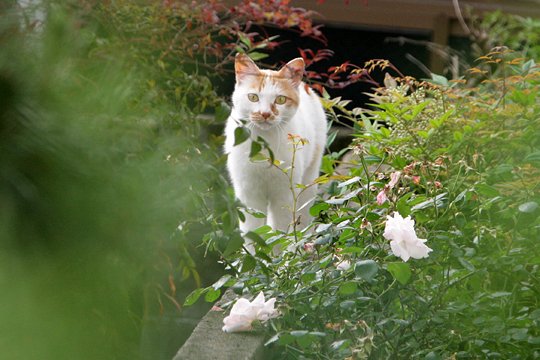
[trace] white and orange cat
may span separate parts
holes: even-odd
[[[249,157],[252,140],[258,137],[264,138],[273,152],[276,160],[283,162],[280,167],[284,169],[291,166],[292,147],[287,134],[297,135],[308,140],[296,153],[293,175],[294,190],[299,192],[296,184],[309,185],[319,176],[321,161],[326,142],[327,125],[325,113],[318,97],[302,80],[304,72],[304,62],[302,58],[297,58],[284,65],[279,71],[261,70],[247,55],[237,54],[235,61],[236,84],[232,97],[233,107],[225,129],[225,151],[228,155],[227,166],[236,196],[245,206],[266,214],[266,218],[256,218],[246,213],[246,221],[240,223],[240,229],[242,234],[268,223],[273,229],[286,232],[292,230],[293,213],[293,196],[291,192],[288,176],[279,169],[266,162],[252,162]],[[299,223],[298,229],[305,227],[310,222],[309,204],[318,192],[315,185],[298,195],[297,207],[298,211],[295,217]],[[251,138],[241,144],[234,146],[234,131],[243,121],[251,132]]]

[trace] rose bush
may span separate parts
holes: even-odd
[[[308,11],[292,7],[289,1],[243,1],[230,9],[221,2],[84,2],[43,1],[50,24],[44,27],[12,14],[17,2],[1,7],[1,72],[2,196],[5,287],[5,354],[9,357],[31,357],[37,350],[44,358],[75,357],[99,358],[137,356],[141,315],[181,309],[182,290],[210,282],[215,270],[197,264],[196,255],[213,254],[229,273],[209,287],[199,288],[184,301],[189,305],[201,297],[213,303],[227,286],[245,296],[263,291],[275,298],[282,316],[276,317],[273,300],[241,301],[227,322],[231,329],[248,328],[246,320],[267,320],[268,344],[278,358],[538,358],[539,331],[538,274],[540,259],[536,244],[539,228],[539,71],[533,55],[538,54],[537,21],[514,18],[510,25],[529,29],[512,38],[514,31],[501,32],[511,45],[524,47],[519,55],[501,47],[484,53],[461,79],[451,80],[435,75],[426,81],[405,78],[386,60],[373,60],[361,67],[348,62],[320,74],[309,69],[332,121],[350,126],[356,139],[350,149],[326,154],[323,164],[324,174],[318,180],[326,189],[309,211],[316,219],[310,232],[277,233],[265,226],[247,235],[255,245],[254,254],[242,252],[243,240],[237,230],[238,212],[223,171],[220,133],[212,128],[228,115],[211,81],[225,73],[235,52],[241,51],[261,60],[280,43],[274,38],[266,38],[257,26],[266,22],[321,39],[320,27],[312,24]],[[379,68],[389,72],[384,86],[373,91],[371,109],[352,109],[349,102],[328,97],[321,84],[340,87],[359,80],[378,85],[370,73]],[[416,220],[403,239],[394,228],[390,243],[384,236],[389,214]],[[298,50],[308,64],[329,58],[331,51]],[[501,15],[489,17],[482,38],[501,31]],[[396,259],[394,254],[405,255],[409,241],[422,259]],[[57,324],[55,331],[40,332],[40,325]],[[12,326],[29,317],[37,320],[24,327]],[[32,348],[23,342],[36,330]],[[177,184],[187,173],[191,175],[189,184]],[[277,246],[285,250],[278,257],[271,251]],[[431,252],[421,242],[418,237],[428,239]],[[114,297],[101,297],[107,288]]]
[[[282,316],[268,322],[269,339],[267,343],[280,358],[449,358],[485,357],[526,358],[533,353],[540,338],[537,328],[538,300],[533,289],[540,259],[534,245],[540,226],[539,161],[540,104],[533,95],[540,90],[540,70],[534,61],[523,59],[517,54],[500,47],[479,60],[479,65],[468,72],[469,79],[453,82],[435,74],[428,82],[399,77],[371,94],[376,107],[372,110],[340,108],[341,114],[331,111],[341,100],[325,98],[324,102],[331,114],[353,120],[356,137],[346,158],[342,153],[328,153],[323,162],[324,173],[316,182],[325,183],[325,193],[309,210],[316,219],[310,232],[277,233],[265,226],[249,234],[255,245],[254,254],[235,252],[228,261],[232,275],[221,284],[242,293],[269,292],[278,299]],[[493,65],[506,67],[490,78],[486,69]],[[335,172],[335,165],[347,163],[348,173]],[[270,250],[277,245],[286,250],[276,257]],[[197,296],[214,292],[216,286],[198,291]],[[382,191],[387,201],[380,201]],[[478,74],[485,77],[479,84]]]

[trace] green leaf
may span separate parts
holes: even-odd
[[[326,203],[322,202],[323,203],[319,203],[312,206],[309,211],[310,215],[314,217],[318,216],[322,211],[325,211],[329,209],[330,207],[330,205]]]
[[[353,238],[357,235],[357,231],[350,228],[346,228],[348,229],[344,229],[339,237],[338,242],[343,242],[345,241]],[[364,250],[356,247],[348,247],[343,249],[343,253],[359,253],[363,251]]]
[[[367,281],[371,281],[378,271],[378,265],[375,261],[371,260],[361,260],[355,263],[355,273],[363,279]]]
[[[395,263],[391,263],[387,264],[387,269],[392,275],[395,279],[403,285],[407,284],[411,277],[412,273],[409,264],[402,262],[393,262]]]
[[[296,331],[291,331],[290,334],[291,335],[295,337],[300,337],[304,336],[308,334],[308,331],[306,330],[294,330]]]
[[[381,218],[381,214],[379,214],[375,212],[368,212],[365,217],[367,221],[373,222]]]
[[[378,130],[380,130],[381,136],[382,134],[384,138],[389,138],[391,135],[391,131],[388,129],[384,127],[382,127]]]
[[[332,350],[341,350],[349,347],[350,343],[350,340],[337,340],[339,341],[334,341],[330,346]]]
[[[250,130],[243,126],[240,126],[235,129],[234,134],[234,146],[238,145],[246,141],[250,136]]]
[[[257,234],[261,235],[266,234],[272,231],[272,228],[268,225],[264,225],[252,231],[255,232]]]
[[[355,293],[357,289],[357,283],[353,281],[349,281],[349,282],[342,283],[339,287],[338,292],[343,295],[349,295]]]
[[[279,340],[280,336],[280,334],[277,334],[273,336],[264,344],[265,347],[273,343],[274,343]]]
[[[231,275],[227,274],[223,276],[211,286],[214,290],[218,290],[219,289],[231,279]]]
[[[239,40],[250,48],[252,45],[252,43],[249,37],[245,34],[241,32],[238,33]]]
[[[414,332],[419,331],[426,327],[427,323],[427,321],[425,320],[421,320],[414,322],[412,325],[412,329]]]
[[[256,259],[252,256],[247,254],[242,264],[241,272],[243,273],[246,272],[250,271],[254,269],[256,265]]]
[[[221,102],[215,109],[215,113],[214,115],[217,122],[223,122],[229,117],[231,110],[230,106],[226,103],[225,102]]]
[[[425,356],[425,360],[440,360],[441,358],[438,354],[433,351],[432,351]]]
[[[255,156],[260,153],[260,152],[262,149],[262,147],[260,143],[255,141],[252,141],[251,146],[250,152],[249,156],[250,158]]]
[[[309,283],[316,279],[316,273],[312,272],[308,272],[303,274],[302,274],[300,278],[303,283]]]
[[[256,251],[256,253],[255,254],[257,258],[261,259],[270,263],[273,261],[267,254],[261,251]]]
[[[424,110],[429,103],[429,101],[425,101],[419,104],[414,107],[412,113],[411,118],[414,119],[417,117],[420,112]]]
[[[426,208],[433,207],[435,204],[437,208],[438,208],[442,207],[444,203],[444,200],[446,200],[447,193],[443,193],[436,196],[418,204],[414,206],[413,206],[411,210],[414,211],[421,210]]]
[[[232,254],[242,248],[243,243],[244,245],[244,240],[240,235],[236,234],[234,234],[229,240],[225,249],[222,255],[226,257]]]
[[[333,258],[334,257],[330,254],[323,258],[318,262],[321,268],[324,268],[328,266],[332,260]]]
[[[429,132],[424,130],[418,130],[417,133],[421,138],[426,139],[429,137]]]
[[[266,156],[262,153],[258,153],[250,157],[250,160],[253,162],[266,162],[269,160],[267,156]]]
[[[220,296],[221,295],[221,291],[220,289],[214,290],[216,289],[209,288],[205,295],[205,301],[208,302],[213,302],[217,300]]]
[[[531,201],[529,202],[524,203],[520,205],[519,205],[518,209],[520,212],[527,213],[531,213],[535,211],[539,206],[537,202]]]
[[[412,196],[412,193],[409,193],[404,196],[400,198],[397,202],[396,206],[398,211],[401,216],[405,218],[411,214],[411,207],[408,203],[409,198]]]
[[[475,190],[480,194],[489,197],[494,197],[499,195],[499,191],[493,187],[487,184],[481,183],[475,185]]]
[[[489,298],[495,298],[511,296],[512,294],[511,292],[499,291],[497,292],[495,292],[488,295]]]
[[[540,163],[540,151],[536,151],[527,155],[524,160],[525,162],[536,163]]]
[[[268,57],[269,55],[264,53],[258,52],[251,52],[247,55],[254,61],[256,61],[261,60]]]
[[[265,241],[259,234],[252,231],[248,231],[244,236],[257,244],[262,247],[264,247],[266,246],[266,242]]]
[[[184,306],[190,306],[194,304],[207,289],[205,288],[200,288],[191,292],[186,298],[184,302]]]
[[[279,338],[278,343],[280,345],[287,345],[293,343],[295,339],[290,333],[281,333],[283,334],[279,334]]]
[[[526,62],[522,64],[522,70],[523,74],[528,74],[530,70],[535,68],[536,64],[534,59],[531,59]]]
[[[382,158],[378,156],[374,155],[366,155],[365,154],[364,159],[367,163],[380,163],[382,160]]]
[[[303,336],[296,339],[296,341],[301,348],[309,348],[315,340],[315,338],[309,335],[309,334],[304,336]]]
[[[331,147],[330,146],[334,141],[339,131],[336,130],[328,135],[327,140],[327,147]]]
[[[266,218],[266,214],[263,213],[253,209],[249,209],[249,208],[245,211],[251,215],[256,218]]]
[[[470,271],[474,271],[475,269],[474,265],[468,261],[464,259],[461,257],[459,257],[458,260],[461,265],[465,268]]]
[[[536,309],[530,313],[529,316],[530,319],[536,321],[540,321],[540,309]]]
[[[356,302],[353,300],[347,300],[342,302],[341,301],[340,306],[341,308],[347,310],[352,309],[356,306]]]
[[[361,253],[364,249],[360,247],[350,246],[342,249],[340,253],[342,254],[353,253]]]
[[[444,76],[432,73],[431,76],[431,82],[437,85],[440,85],[446,87],[449,85],[448,79],[445,77]]]

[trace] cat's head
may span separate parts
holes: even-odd
[[[292,118],[298,109],[299,101],[299,87],[304,71],[304,62],[302,58],[297,58],[290,61],[278,71],[262,70],[245,54],[237,54],[235,61],[236,84],[233,96],[233,102],[235,111],[242,120],[247,120],[260,129],[267,130],[286,122]]]

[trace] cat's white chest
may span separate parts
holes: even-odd
[[[271,159],[267,150],[263,149],[260,154],[263,156],[250,157],[253,139],[249,139],[243,143],[232,147],[228,151],[228,159],[227,163],[228,171],[234,186],[237,197],[242,200],[246,198],[255,198],[268,203],[275,192],[282,192],[289,191],[287,184],[288,182],[288,170],[292,156],[292,147],[287,141],[287,134],[276,133],[274,134],[265,134],[265,140],[273,153],[274,163],[271,163]],[[258,209],[258,210],[266,212],[266,209]],[[302,169],[298,169],[299,175]]]
[[[270,225],[274,230],[288,231],[302,227],[310,222],[309,205],[316,195],[317,187],[313,182],[318,177],[322,155],[326,142],[326,122],[325,115],[318,97],[303,84],[289,91],[289,100],[279,100],[282,92],[275,89],[275,84],[269,79],[263,90],[259,91],[255,88],[246,88],[249,84],[239,84],[233,94],[233,110],[227,122],[225,132],[225,151],[228,155],[227,168],[236,196],[245,206],[268,215],[263,219],[245,214],[245,221],[240,223],[241,232],[245,233],[265,224]],[[236,130],[240,125],[239,119],[243,119],[251,130],[250,140],[234,146]],[[257,157],[257,161],[250,156],[253,142],[260,138],[264,139],[261,154],[266,155],[266,160]],[[293,145],[294,137],[305,139],[306,143]],[[274,162],[270,161],[266,147],[270,148]],[[270,73],[261,73],[262,78]],[[269,106],[265,106],[269,101],[274,102]]]

